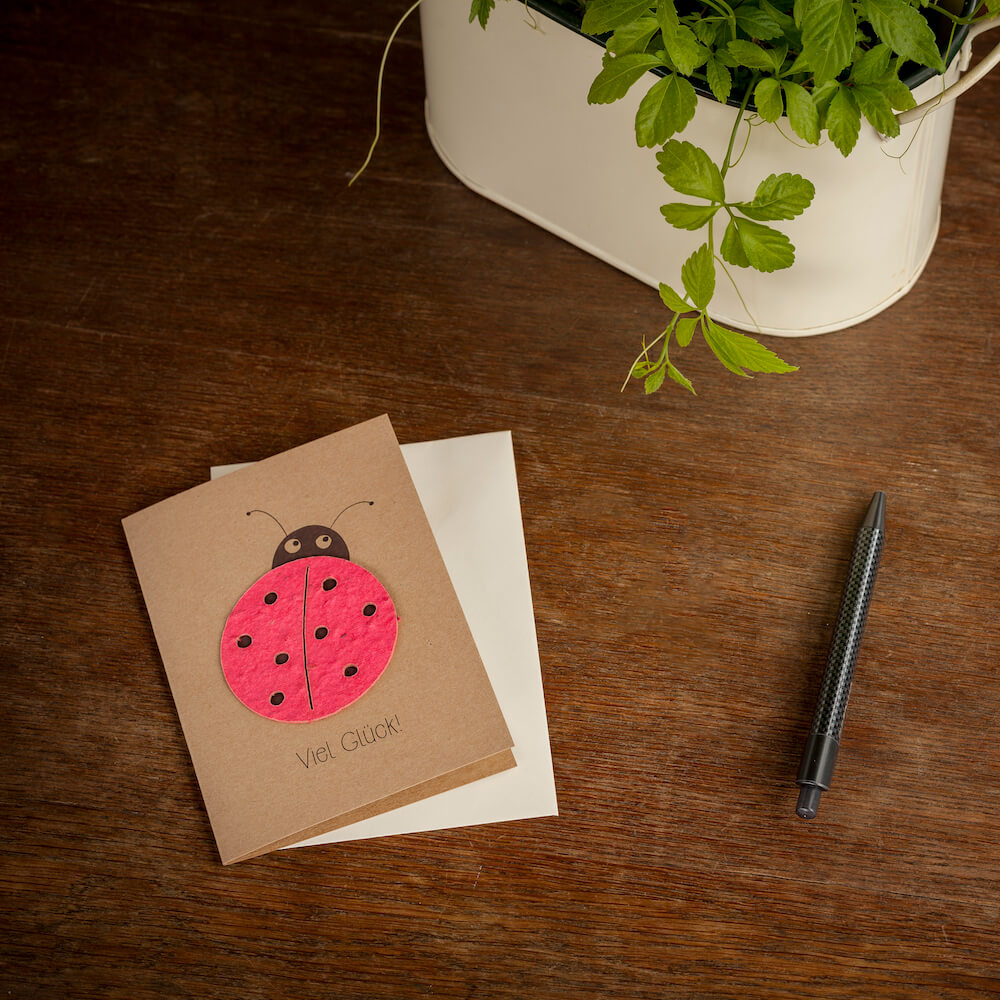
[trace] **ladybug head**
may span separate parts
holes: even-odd
[[[307,525],[291,533],[285,533],[285,529],[275,517],[266,511],[260,510],[251,510],[246,514],[262,513],[273,519],[285,536],[276,549],[272,564],[272,569],[297,559],[315,556],[330,556],[347,560],[351,557],[346,543],[340,534],[333,530],[333,526]],[[334,524],[345,511],[359,504],[374,505],[374,500],[356,502],[343,509],[334,520]]]
[[[327,527],[318,525],[308,525],[288,534],[277,547],[273,559],[272,568],[297,559],[320,555],[349,559],[349,549],[340,534]]]

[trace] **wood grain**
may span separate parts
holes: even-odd
[[[405,28],[389,62],[383,142],[361,183],[345,187],[369,143],[376,63],[397,4],[106,2],[8,4],[0,16],[0,290],[4,623],[3,995],[19,998],[287,997],[966,998],[1000,997],[1000,748],[998,454],[996,322],[1000,319],[1000,76],[989,77],[958,102],[937,249],[916,288],[889,311],[849,331],[774,346],[802,369],[793,376],[737,380],[693,346],[682,365],[700,393],[617,391],[640,337],[663,325],[656,293],[463,188],[434,156],[423,130],[421,54],[416,26]],[[222,869],[119,526],[122,516],[204,480],[209,465],[264,457],[386,411],[404,442],[509,428],[513,431],[561,817],[287,852]],[[889,533],[833,789],[817,823],[796,820],[794,780],[856,523],[875,488],[889,494]]]

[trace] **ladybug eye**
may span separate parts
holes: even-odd
[[[290,554],[296,553],[301,547],[301,542],[296,538],[290,538],[285,542],[283,547],[286,552]]]
[[[326,549],[330,547],[332,543],[331,535],[325,534],[316,538],[315,544],[317,548]]]

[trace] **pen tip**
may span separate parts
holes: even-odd
[[[807,819],[813,819],[817,814],[820,798],[822,793],[822,789],[814,785],[802,785],[800,788],[796,809],[796,813],[800,818]]]
[[[885,530],[885,512],[886,498],[884,492],[878,490],[873,496],[863,522],[862,527]]]

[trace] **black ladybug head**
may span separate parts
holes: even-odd
[[[320,525],[308,525],[288,534],[277,547],[273,560],[272,569],[297,559],[315,556],[331,556],[344,559],[349,559],[348,547],[339,533],[328,527]]]
[[[272,563],[272,569],[295,560],[315,556],[330,556],[347,560],[350,558],[348,548],[343,538],[330,526],[312,524],[305,526],[285,536],[277,548]],[[261,509],[247,511],[248,517],[256,513],[263,514],[271,518],[284,535],[285,529],[273,514]],[[347,505],[333,521],[334,524],[347,510],[360,505],[374,506],[374,501],[364,500]]]

